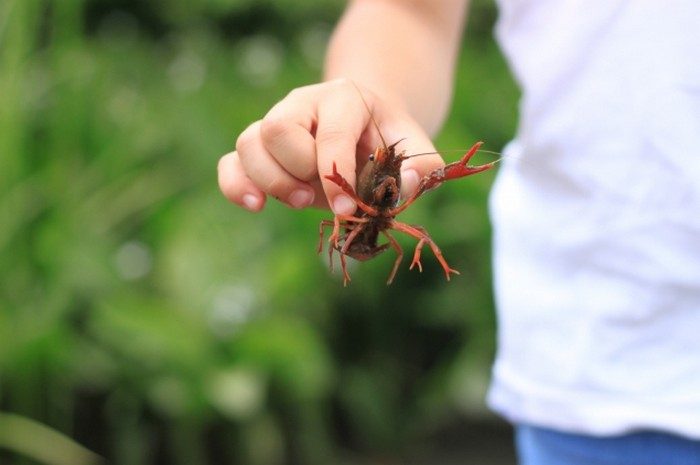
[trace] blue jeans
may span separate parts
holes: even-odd
[[[548,429],[519,424],[516,428],[516,444],[520,465],[700,465],[700,442],[666,433],[647,431],[636,432],[618,436],[600,437],[566,433]]]

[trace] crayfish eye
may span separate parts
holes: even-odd
[[[374,154],[370,154],[368,158],[370,162],[371,161],[374,161],[375,157],[375,155]]]

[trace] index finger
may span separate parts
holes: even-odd
[[[328,94],[319,101],[317,110],[318,120],[318,125],[316,129],[316,147],[318,170],[328,202],[335,214],[353,214],[356,208],[355,202],[336,184],[324,177],[333,173],[334,163],[339,174],[354,188],[356,184],[356,157],[357,145],[369,121],[369,116],[355,88],[348,82],[340,81],[333,87],[328,89]]]

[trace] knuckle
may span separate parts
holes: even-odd
[[[317,165],[314,163],[309,163],[307,164],[301,164],[296,167],[296,171],[295,176],[304,181],[310,181],[319,177]]]
[[[287,120],[273,113],[269,113],[261,122],[260,130],[260,134],[264,142],[268,144],[276,144],[285,139],[289,133],[290,124]]]
[[[260,136],[259,126],[259,122],[256,122],[247,127],[239,136],[236,141],[236,150],[241,158],[245,153],[246,155],[248,147]]]
[[[338,87],[342,89],[348,89],[352,88],[356,85],[354,81],[350,78],[346,77],[340,77],[330,82]]]
[[[327,123],[323,127],[319,127],[316,135],[316,139],[319,144],[330,144],[337,143],[344,140],[348,138],[348,133],[347,129],[336,123],[331,124]]]
[[[304,92],[304,88],[294,88],[287,94],[286,99],[295,99],[301,96]]]

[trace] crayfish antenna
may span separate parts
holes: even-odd
[[[388,146],[384,138],[377,122],[370,107],[360,89],[356,83],[352,80],[350,81],[357,91],[364,105],[367,110],[374,127],[377,131],[379,136],[382,143],[382,148],[386,151],[388,151]]]

